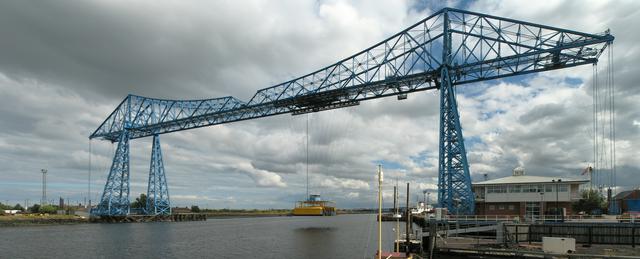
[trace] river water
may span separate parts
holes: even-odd
[[[91,224],[15,227],[0,228],[0,258],[324,258],[372,258],[377,246],[377,227],[374,215],[340,215],[333,217],[273,217],[212,219],[196,222],[170,222],[115,224]],[[383,222],[383,250],[391,250],[395,224],[391,222]]]

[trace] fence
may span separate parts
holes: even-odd
[[[546,224],[505,224],[504,229],[505,241],[518,242],[526,241],[533,242],[541,242],[543,237],[567,237],[576,239],[576,243],[591,244],[606,244],[629,245],[634,247],[640,243],[640,224],[632,223],[568,223],[558,224],[548,223]]]

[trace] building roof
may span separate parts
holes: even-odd
[[[621,192],[614,196],[613,200],[619,200],[627,198],[629,196],[635,192],[640,192],[640,190],[628,190],[630,191],[625,191]]]
[[[484,181],[475,183],[472,185],[486,185],[509,184],[514,184],[537,183],[552,183],[552,179],[553,180],[561,179],[562,182],[581,183],[585,183],[590,181],[587,179],[577,179],[554,177],[533,176],[521,175],[518,176],[511,176]]]

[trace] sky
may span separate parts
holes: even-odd
[[[640,188],[638,156],[640,141],[640,71],[636,63],[640,60],[640,37],[635,26],[640,24],[640,1],[440,1],[428,2],[408,0],[313,1],[301,0],[279,1],[254,0],[240,1],[66,1],[1,1],[0,10],[0,166],[0,203],[39,202],[41,194],[41,168],[47,168],[47,193],[49,201],[63,197],[74,203],[100,199],[115,147],[111,142],[87,138],[128,94],[171,99],[205,99],[231,95],[246,101],[259,89],[281,83],[330,64],[373,45],[446,6],[591,33],[601,33],[609,28],[615,37],[614,62],[616,113],[617,190]],[[300,116],[282,115],[167,134],[160,136],[172,205],[217,208],[290,208],[306,194],[306,124],[309,120],[309,189],[345,208],[375,207],[376,164],[383,163],[385,174],[385,196],[389,203],[395,178],[401,184],[411,182],[411,199],[422,199],[422,190],[429,190],[434,200],[437,179],[439,92],[429,91],[412,94],[402,103],[391,97],[364,102],[359,106]],[[580,172],[593,161],[592,102],[592,65],[458,86],[458,102],[472,179],[479,182],[486,173],[490,179],[508,176],[514,167],[523,166],[527,175],[581,178]],[[150,138],[131,140],[131,198],[146,191],[151,144]],[[603,61],[599,66],[603,72],[607,65]]]

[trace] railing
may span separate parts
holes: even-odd
[[[640,223],[640,215],[611,216],[595,215],[566,215],[564,216],[560,215],[528,216],[522,217],[518,215],[448,215],[444,220],[459,221],[465,221],[508,222],[526,222],[533,223],[556,222],[601,222],[616,223],[614,222],[623,223]]]
[[[460,221],[513,221],[517,221],[520,217],[517,215],[448,215],[446,218],[447,220]]]
[[[510,242],[517,243],[526,241],[531,242],[541,242],[543,237],[565,237],[574,238],[577,243],[590,244],[607,244],[630,245],[634,247],[640,242],[640,224],[613,223],[581,222],[575,222],[563,224],[504,224],[504,237],[503,242]]]

